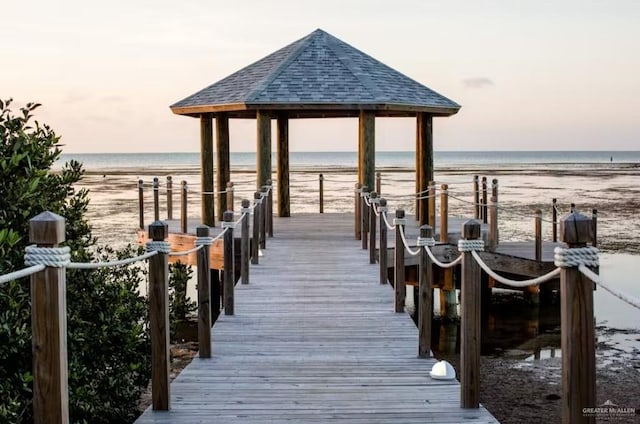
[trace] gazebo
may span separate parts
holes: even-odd
[[[436,116],[449,116],[458,112],[460,105],[408,77],[320,29],[313,32],[250,65],[170,106],[172,113],[200,118],[202,205],[202,223],[213,226],[215,222],[214,201],[214,160],[213,119],[216,119],[217,184],[220,189],[225,188],[230,178],[229,119],[257,119],[256,181],[258,189],[272,178],[271,150],[271,122],[275,118],[277,127],[277,174],[275,192],[280,217],[290,217],[288,120],[298,118],[320,118],[357,117],[359,121],[358,160],[358,182],[374,188],[375,170],[375,117],[416,117],[416,187],[419,191],[426,190],[429,181],[433,180],[433,151],[432,118]],[[426,222],[428,214],[428,201],[423,200],[419,208],[419,222]],[[226,196],[221,196],[218,201],[219,216],[226,208]]]

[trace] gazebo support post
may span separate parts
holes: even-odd
[[[217,186],[219,191],[223,191],[227,188],[227,184],[230,180],[230,160],[229,137],[229,123],[228,116],[224,113],[220,113],[216,115],[216,137],[217,159]],[[222,221],[224,211],[231,208],[227,206],[227,197],[225,193],[220,193],[218,200],[218,220]]]
[[[277,191],[278,217],[290,217],[290,200],[289,177],[289,151],[288,128],[288,117],[283,113],[278,115],[277,120]]]
[[[419,164],[417,164],[416,175],[418,182],[417,192],[420,193],[417,197],[426,197],[429,193],[427,192],[430,181],[434,181],[433,148],[432,115],[420,111],[417,115],[418,141],[416,155],[419,159]],[[424,199],[418,200],[419,206],[419,213],[417,213],[419,225],[427,225],[429,220],[429,199]]]
[[[215,214],[214,175],[213,129],[211,113],[205,113],[200,115],[201,172],[201,177],[202,197],[201,208],[202,224],[212,227],[215,226]]]
[[[266,111],[258,110],[256,114],[257,128],[257,153],[256,157],[257,161],[257,179],[256,184],[259,191],[267,183],[267,180],[271,179],[271,117]]]
[[[360,182],[368,187],[375,187],[375,112],[364,110],[360,112],[359,121],[359,150],[360,154],[359,171],[359,176]]]

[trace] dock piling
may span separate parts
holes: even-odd
[[[405,281],[404,248],[401,233],[404,229],[404,226],[406,222],[405,215],[405,211],[402,209],[397,209],[395,213],[394,226],[395,224],[394,273],[394,287],[395,313],[404,312],[406,292]]]
[[[167,213],[167,219],[172,221],[173,217],[173,198],[172,181],[172,177],[167,175],[166,180],[166,191]]]
[[[360,199],[362,184],[360,183],[355,183],[354,196],[355,199],[354,204],[355,228],[355,239],[360,241],[361,237],[361,197]]]
[[[197,253],[197,267],[198,327],[199,358],[211,358],[211,294],[210,289],[211,283],[210,260],[210,244],[203,243],[201,248]],[[196,227],[196,235],[203,240],[209,239],[210,235],[210,228],[205,225],[200,225]]]
[[[243,199],[241,203],[241,214],[244,215],[242,220],[241,227],[241,284],[249,284],[249,234],[250,202],[248,199]]]
[[[154,217],[154,221],[159,221],[159,181],[158,177],[154,177],[153,182],[153,199]]]
[[[542,260],[542,212],[540,209],[536,209],[535,214],[535,260],[539,262]]]
[[[319,174],[319,213],[324,213],[323,202],[324,204],[324,197],[323,182],[324,178],[323,177],[323,173]]]
[[[432,261],[427,252],[425,246],[428,246],[433,240],[433,228],[427,224],[420,227],[420,236],[418,246],[420,248],[419,271],[419,286],[418,323],[419,340],[418,347],[418,357],[423,358],[427,358],[431,356],[431,351],[430,347],[431,339],[431,331],[433,308],[433,291],[432,287],[433,279]]]
[[[256,191],[254,194],[254,202],[252,230],[251,251],[251,263],[255,265],[259,263],[259,252],[260,224],[261,220],[260,215],[261,207],[260,203],[262,198],[260,192]]]
[[[487,180],[486,176],[483,176],[482,179],[482,213],[481,211],[482,216],[482,220],[484,224],[488,224],[488,212],[487,191]]]
[[[266,249],[267,228],[268,216],[267,218],[268,210],[268,202],[267,198],[268,194],[268,186],[264,185],[261,189],[260,220],[260,249]]]
[[[187,194],[188,189],[187,186],[187,181],[182,180],[181,185],[181,232],[186,235],[187,231],[188,223],[187,210],[187,201],[188,203]]]
[[[474,218],[476,219],[480,219],[480,195],[479,180],[479,176],[474,174],[473,179],[473,184],[474,206]]]
[[[383,215],[387,213],[387,202],[385,198],[379,198],[379,210],[380,214],[379,227],[380,231],[379,240],[379,278],[380,284],[387,284],[388,280],[387,251],[387,227]]]
[[[234,264],[234,240],[233,236],[234,212],[229,210],[224,212],[223,217],[223,222],[222,227],[226,232],[223,237],[224,241],[224,257],[223,261],[224,273],[224,305],[225,315],[234,315],[234,281],[235,277]]]
[[[369,225],[369,264],[375,264],[376,240],[377,235],[376,234],[376,214],[374,209],[378,203],[377,192],[373,191],[370,195],[370,202],[371,204],[369,212],[369,216],[370,220]]]
[[[230,181],[226,183],[226,206],[228,210],[234,211],[234,183]]]
[[[428,197],[429,195],[428,204],[428,224],[432,229],[435,228],[436,222],[436,181],[429,181],[428,185]]]
[[[266,183],[268,187],[267,196],[267,207],[268,211],[267,218],[267,231],[268,237],[274,237],[273,214],[273,183],[271,179],[267,179]]]
[[[440,210],[440,242],[448,242],[448,184],[441,184],[441,196],[440,203],[441,201]]]
[[[138,179],[138,194],[139,216],[139,227],[142,231],[144,228],[144,184],[142,179]]]
[[[368,245],[369,217],[369,208],[367,204],[367,200],[369,195],[370,190],[368,186],[362,186],[361,203],[361,217],[362,221],[361,226],[361,241],[362,249],[366,250]]]
[[[558,224],[557,203],[557,199],[553,197],[552,202],[552,240],[554,243],[557,242],[558,228]]]

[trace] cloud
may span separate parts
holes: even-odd
[[[494,83],[490,78],[486,77],[475,77],[473,78],[469,78],[462,81],[465,86],[469,88],[483,88],[492,86],[496,85]]]

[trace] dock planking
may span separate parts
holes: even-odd
[[[435,359],[417,359],[417,330],[408,315],[393,313],[393,292],[385,285],[378,284],[378,267],[368,264],[368,254],[353,237],[353,219],[345,214],[304,214],[276,221],[275,237],[269,242],[259,265],[251,267],[251,284],[236,286],[235,316],[221,315],[212,330],[212,359],[195,358],[171,384],[171,411],[145,411],[137,423],[196,423],[200,422],[245,423],[389,423],[497,423],[486,409],[460,409],[460,387],[457,381],[433,380],[428,376]]]

